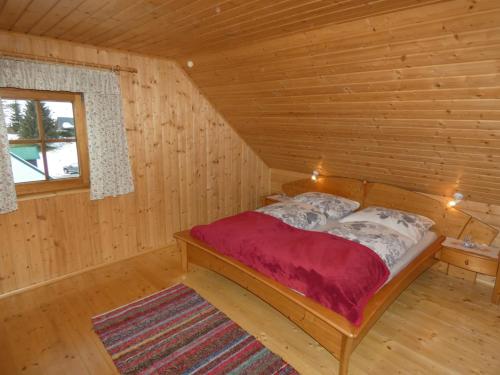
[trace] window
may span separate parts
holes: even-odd
[[[0,88],[0,94],[9,140],[9,148],[14,178],[18,195],[49,192],[79,188],[88,187],[88,158],[83,103],[81,94],[75,93],[41,91]]]

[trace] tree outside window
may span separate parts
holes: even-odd
[[[83,104],[80,94],[49,92],[0,88],[1,103],[4,111],[9,141],[9,148],[15,183],[19,194],[26,194],[88,186],[88,168],[86,138],[83,111]]]

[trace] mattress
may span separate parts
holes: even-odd
[[[432,231],[428,231],[418,243],[412,247],[408,249],[404,256],[399,259],[394,266],[390,268],[390,275],[386,283],[389,281],[407,266],[421,253],[437,239],[438,235]]]

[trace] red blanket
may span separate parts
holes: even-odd
[[[370,249],[357,243],[330,234],[297,229],[271,216],[256,212],[245,212],[237,215],[219,220],[207,225],[196,226],[191,231],[192,236],[203,241],[221,253],[234,259],[290,288],[297,290],[312,299],[340,314],[356,325],[361,324],[365,305],[378,289],[382,286],[389,276],[389,270],[379,256]]]

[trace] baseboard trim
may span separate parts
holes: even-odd
[[[175,252],[179,251],[176,244],[163,247],[149,250],[136,254],[109,262],[84,268],[80,270],[76,271],[63,275],[33,284],[17,289],[0,294],[0,300],[6,298],[38,288],[44,286],[66,279],[79,275],[83,273],[108,266],[135,258],[139,256],[147,254],[152,252],[164,250]]]

